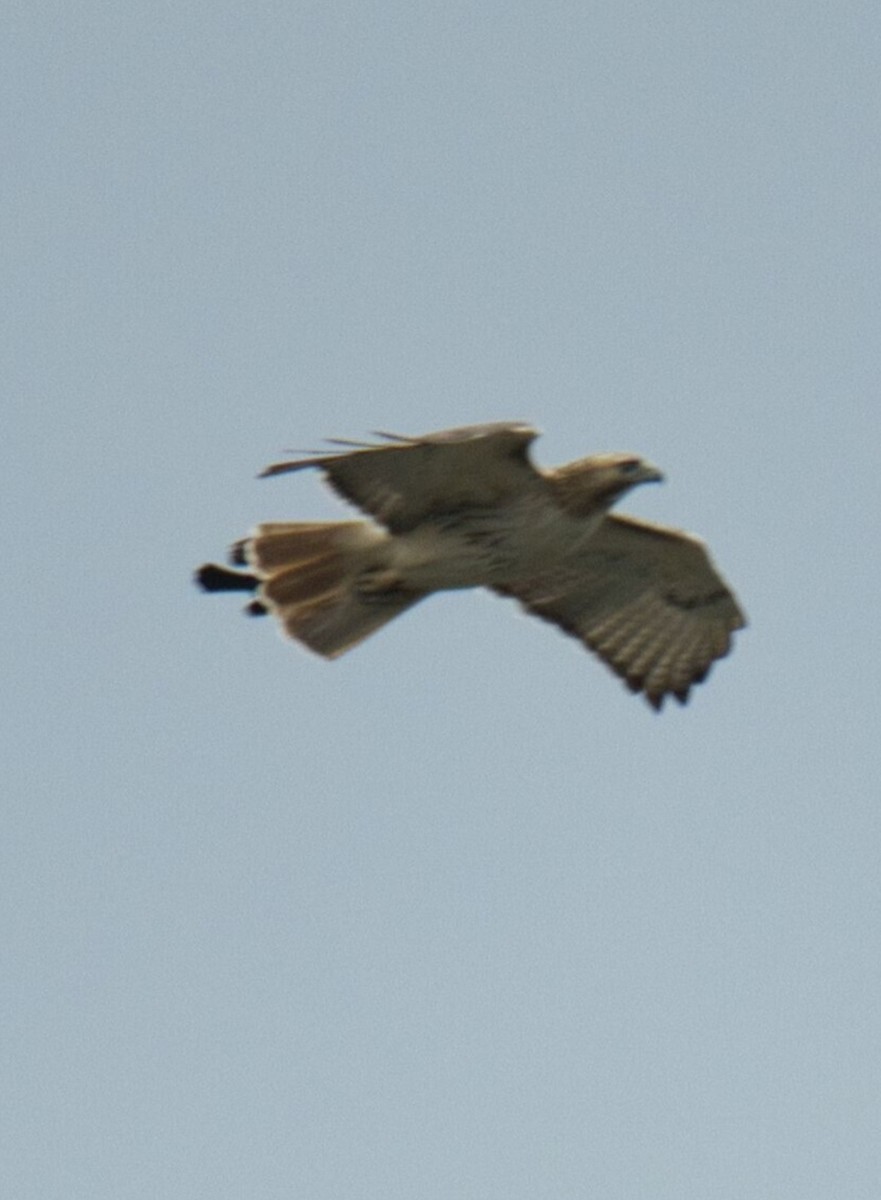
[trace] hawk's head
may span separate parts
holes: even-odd
[[[635,455],[622,453],[606,453],[583,458],[547,472],[547,476],[553,487],[560,505],[575,515],[588,515],[608,509],[630,489],[641,483],[663,481],[663,475],[654,465]]]

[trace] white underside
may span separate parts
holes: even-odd
[[[387,545],[388,567],[396,573],[406,587],[429,591],[500,585],[537,574],[569,557],[588,541],[605,516],[601,513],[594,519],[574,518],[551,505],[522,504],[491,513],[470,515],[444,524],[427,523],[412,532],[391,537]]]

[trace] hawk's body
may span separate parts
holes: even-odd
[[[550,471],[534,468],[527,452],[537,432],[522,423],[462,428],[413,439],[384,434],[390,444],[367,446],[274,465],[264,476],[318,466],[335,489],[374,519],[367,522],[263,524],[234,548],[234,564],[249,567],[252,573],[235,572],[209,564],[199,570],[198,581],[209,591],[244,589],[258,592],[251,612],[273,611],[288,634],[326,657],[338,656],[432,591],[484,586],[518,599],[530,611],[556,623],[588,645],[658,709],[669,692],[684,702],[692,684],[704,678],[712,662],[729,650],[731,632],[746,624],[734,598],[714,568],[701,541],[683,532],[609,513],[611,507],[631,486],[662,478],[654,467],[633,455],[597,455]]]
[[[523,579],[550,570],[552,566],[585,545],[603,518],[599,513],[594,518],[574,517],[547,500],[543,495],[531,494],[509,500],[497,508],[453,513],[448,518],[434,517],[409,531],[395,535],[386,534],[382,541],[388,568],[410,587],[426,591],[503,586],[515,579]]]

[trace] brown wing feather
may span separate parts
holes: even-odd
[[[499,423],[450,430],[413,438],[387,434],[378,435],[394,440],[394,445],[380,445],[340,454],[333,453],[272,465],[262,472],[263,477],[314,467],[321,469],[335,490],[395,533],[408,531],[429,517],[465,509],[491,507],[526,489],[547,485],[528,459],[528,448],[538,432],[523,423]]]
[[[588,543],[554,573],[496,590],[517,597],[530,612],[555,623],[590,647],[636,692],[643,692],[651,705],[659,710],[669,693],[685,704],[691,687],[705,678],[714,661],[729,652],[732,632],[746,625],[746,619],[729,588],[716,570],[702,541],[684,532],[623,516],[609,515]]]

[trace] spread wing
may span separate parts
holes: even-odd
[[[669,693],[685,704],[691,686],[704,680],[714,661],[729,652],[732,632],[747,623],[731,591],[716,570],[702,541],[684,532],[622,516],[609,515],[586,545],[555,571],[496,590],[519,599],[528,611],[555,623],[590,647],[636,692],[643,692],[652,706],[659,710]]]
[[[528,458],[528,448],[538,431],[523,423],[498,423],[460,428],[413,438],[379,433],[390,443],[373,446],[353,443],[362,447],[345,453],[330,452],[295,461],[274,464],[261,473],[264,477],[314,467],[321,469],[335,490],[395,533],[406,532],[432,516],[469,509],[493,507],[526,490],[547,486]]]

